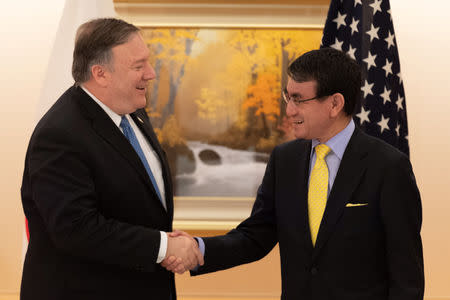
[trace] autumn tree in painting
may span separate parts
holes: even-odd
[[[180,84],[185,72],[185,67],[189,60],[192,47],[199,29],[155,29],[146,33],[147,44],[151,46],[153,64],[155,67],[155,71],[158,75],[163,72],[162,67],[165,66],[165,71],[168,77],[168,81],[161,81],[161,77],[158,77],[153,83],[151,91],[150,102],[148,106],[151,114],[152,112],[157,127],[161,127],[174,112],[174,106]],[[168,90],[168,98],[164,101],[159,101],[160,97],[159,93],[163,87],[160,86],[165,83]],[[164,102],[164,105],[157,105]]]
[[[269,126],[269,122],[272,123],[276,121],[280,114],[279,105],[279,94],[280,86],[276,75],[269,73],[262,73],[257,76],[255,84],[249,86],[247,90],[248,97],[243,102],[242,109],[246,111],[253,107],[253,114],[256,119],[260,116],[264,132],[263,138],[268,138],[271,134]]]

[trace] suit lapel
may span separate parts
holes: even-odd
[[[302,163],[301,170],[303,170],[301,176],[301,190],[299,194],[300,196],[300,204],[301,206],[299,211],[301,212],[302,228],[305,228],[304,233],[304,244],[306,247],[307,253],[313,253],[313,248],[311,234],[309,223],[308,202],[308,187],[310,167],[311,149],[311,141],[309,141],[306,146],[304,150],[302,151],[304,154],[302,158]]]
[[[139,175],[143,181],[150,189],[160,204],[163,211],[166,211],[160,202],[152,183],[138,155],[132,146],[116,125],[101,107],[94,101],[79,87],[74,87],[79,95],[79,103],[86,115],[86,117],[92,121],[92,128],[101,137],[127,161],[135,170]]]
[[[141,131],[150,143],[152,147],[156,153],[161,164],[161,169],[163,175],[166,199],[165,200],[167,208],[167,212],[171,215],[173,214],[173,201],[171,201],[172,197],[172,186],[169,167],[163,151],[152,127],[147,117],[141,115],[142,110],[140,110],[130,115]],[[154,191],[153,184],[152,186]]]
[[[329,196],[318,235],[313,255],[313,261],[317,256],[321,249],[333,232],[336,226],[334,225],[337,223],[343,212],[346,204],[351,197],[359,183],[366,169],[367,164],[365,162],[367,155],[366,147],[362,141],[363,137],[359,129],[355,129],[355,130],[344,153],[336,178]]]
[[[283,161],[279,164],[284,168],[279,172],[283,183],[282,189],[284,192],[282,197],[287,197],[280,201],[288,201],[284,207],[286,211],[281,213],[289,222],[292,226],[293,236],[298,236],[302,243],[306,247],[304,251],[308,253],[312,253],[312,244],[309,229],[307,196],[308,194],[308,179],[310,159],[311,141],[301,140],[297,140],[295,145],[289,152],[283,153]]]

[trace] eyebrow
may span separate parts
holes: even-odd
[[[132,65],[135,65],[143,63],[147,61],[147,59],[145,58],[141,59],[138,60],[133,62]]]
[[[300,98],[302,97],[301,93],[297,92],[295,92],[291,94],[288,93],[287,88],[286,86],[283,91],[283,92],[291,97],[300,97]]]

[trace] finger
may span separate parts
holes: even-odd
[[[167,234],[171,237],[177,237],[183,235],[182,232],[183,231],[177,230],[172,231],[174,232],[170,232]]]
[[[161,266],[165,268],[166,268],[172,264],[176,261],[176,257],[174,256],[169,256],[169,257],[165,259],[161,262]]]
[[[195,253],[198,264],[199,265],[203,266],[204,264],[204,258],[199,248],[196,248],[194,253]]]
[[[170,257],[169,257],[165,259],[161,262],[161,266],[165,268],[171,264],[173,263],[174,259],[171,255]]]
[[[173,272],[180,264],[181,266],[183,261],[182,258],[176,258],[178,259],[174,260],[172,264],[165,268],[169,271],[172,271]]]
[[[199,261],[199,260],[197,257],[198,248],[196,242],[194,241],[192,241],[189,248],[187,255],[186,260],[184,264],[187,269],[192,269],[192,267],[197,266]]]
[[[198,262],[196,261],[194,262],[188,266],[187,265],[187,269],[191,270],[195,269],[198,265]]]
[[[185,260],[183,264],[185,269],[187,270],[191,268],[190,267],[191,265],[197,263],[193,260],[195,260],[191,254],[185,259]]]
[[[182,236],[190,238],[192,238],[191,235],[184,231],[178,230],[177,230],[172,231],[178,235],[176,236]]]
[[[183,264],[181,264],[175,268],[174,272],[179,274],[183,274],[185,272],[185,268]]]

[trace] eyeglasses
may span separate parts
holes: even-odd
[[[306,99],[297,99],[297,97],[293,97],[288,95],[287,90],[285,89],[282,94],[283,95],[283,99],[286,105],[288,105],[289,102],[292,102],[295,106],[299,106],[301,103],[318,99],[325,97],[327,96],[317,96],[312,98]]]

